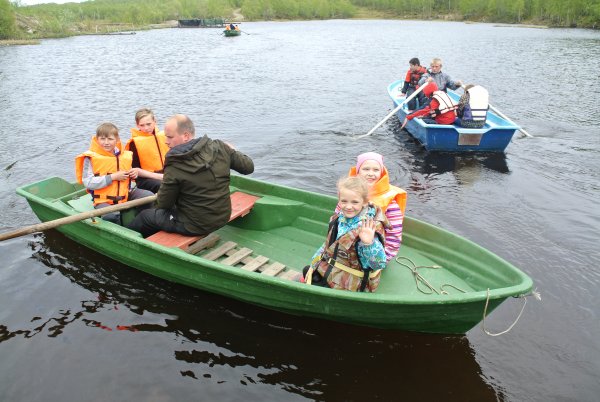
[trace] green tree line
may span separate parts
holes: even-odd
[[[7,0],[0,0],[0,39],[8,39],[14,37],[16,34],[15,15],[11,3]]]
[[[394,12],[400,15],[417,16],[421,18],[430,18],[442,15],[453,15],[458,19],[481,20],[497,22],[518,23],[525,21],[544,23],[554,26],[561,26],[572,27],[577,26],[595,28],[600,27],[600,0],[351,0],[352,4],[363,7]]]
[[[578,26],[596,28],[600,25],[600,0],[93,0],[80,3],[44,4],[33,6],[22,6],[19,0],[0,0],[0,39],[65,36],[94,31],[101,24],[126,24],[136,28],[172,20],[192,18],[229,18],[237,8],[247,20],[352,18],[361,10],[385,11],[390,17],[407,18],[436,18],[447,15],[456,20],[467,19],[472,20],[517,23],[526,21],[559,26]]]

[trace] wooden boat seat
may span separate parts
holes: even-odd
[[[183,250],[188,250],[188,247],[199,240],[204,238],[206,236],[187,236],[175,233],[160,231],[153,235],[148,237],[147,240],[169,247],[177,247]],[[229,221],[247,215],[253,207],[255,203],[260,197],[237,191],[231,194],[231,199],[232,211]],[[211,239],[203,244],[204,248],[210,247],[212,241],[218,241],[218,235],[216,238],[212,235]],[[199,251],[203,248],[194,247],[194,253]]]

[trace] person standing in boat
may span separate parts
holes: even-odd
[[[369,201],[380,208],[387,219],[388,223],[385,227],[385,248],[386,260],[389,261],[397,255],[402,241],[402,235],[403,221],[407,200],[407,194],[405,190],[390,184],[388,172],[384,164],[382,155],[374,152],[368,152],[358,155],[356,165],[349,170],[348,177],[359,176],[366,180],[369,190]],[[339,203],[335,211],[336,213],[340,211]]]
[[[379,285],[381,270],[386,267],[386,260],[384,248],[385,239],[384,228],[386,219],[380,208],[369,203],[368,199],[369,189],[366,181],[361,177],[345,177],[338,182],[338,203],[340,210],[331,217],[325,242],[314,254],[311,264],[304,268],[302,282],[338,289],[366,292],[374,292]]]
[[[419,82],[421,78],[427,71],[425,67],[421,66],[418,58],[412,58],[409,62],[409,70],[407,71],[403,87],[401,91],[401,95],[408,97],[417,90],[419,86]],[[417,109],[417,99],[419,106],[424,104],[425,98],[422,93],[418,93],[416,98],[411,99],[408,103],[408,109],[411,111]]]
[[[205,235],[223,227],[229,220],[231,213],[231,204],[229,187],[231,168],[242,174],[251,174],[254,170],[254,164],[250,157],[236,150],[230,145],[220,140],[214,140],[205,135],[200,138],[195,138],[195,126],[188,116],[177,114],[170,118],[165,125],[166,142],[170,149],[166,155],[163,180],[157,195],[155,207],[141,212],[128,227],[141,233],[145,238],[161,230],[188,235]]]
[[[482,128],[485,124],[487,115],[487,111],[489,107],[489,95],[486,89],[478,85],[469,84],[464,89],[464,93],[459,100],[457,108],[457,114],[460,119],[460,126],[467,128]]]
[[[423,108],[407,115],[404,120],[400,128],[403,129],[409,121],[416,117],[421,117],[423,121],[428,124],[440,124],[449,125],[453,124],[456,119],[456,115],[455,111],[457,107],[456,103],[451,99],[447,93],[439,90],[435,82],[429,82],[422,91],[429,100],[429,104]]]
[[[125,149],[132,152],[133,156],[132,167],[137,173],[137,177],[136,181],[139,188],[148,190],[156,194],[162,181],[164,168],[165,156],[169,149],[166,143],[166,138],[163,132],[158,130],[154,113],[150,109],[142,108],[136,112],[135,118],[136,124],[136,128],[131,128],[131,138],[126,144]]]
[[[154,195],[149,191],[132,186],[132,180],[137,179],[137,172],[131,169],[132,163],[132,152],[124,151],[119,136],[118,129],[113,123],[103,123],[96,129],[96,135],[92,138],[89,150],[77,156],[75,163],[77,181],[85,186],[87,190],[92,196],[95,209],[102,208],[132,200]],[[119,211],[101,216],[104,219],[118,224],[122,224]],[[149,207],[148,203],[137,208],[138,212]]]
[[[423,85],[426,82],[435,82],[437,86],[440,91],[446,92],[448,88],[455,90],[462,86],[462,81],[459,80],[455,81],[447,74],[441,71],[442,67],[442,60],[439,58],[433,58],[430,64],[430,67],[427,71],[427,73],[423,75],[419,81],[419,86]]]

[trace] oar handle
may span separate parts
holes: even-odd
[[[489,103],[488,107],[501,117],[508,121],[513,122],[509,118],[496,108],[490,104]],[[522,128],[520,126],[518,130],[528,137],[533,138],[533,135],[530,134]]]
[[[43,231],[86,219],[104,215],[150,203],[156,200],[157,196],[153,195],[148,197],[142,198],[111,206],[64,217],[56,220],[41,223],[24,227],[8,232],[0,234],[0,241],[1,241],[29,234]]]
[[[411,100],[416,96],[430,83],[426,82],[403,101],[393,110],[382,120],[367,133],[367,134],[356,137],[356,139],[363,138],[370,135],[396,113],[403,105]]]

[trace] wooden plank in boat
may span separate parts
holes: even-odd
[[[241,269],[248,271],[255,271],[259,269],[262,265],[266,264],[269,260],[270,259],[264,256],[260,255],[259,255],[250,262],[241,267]],[[241,261],[244,262],[244,260]]]
[[[261,273],[269,276],[275,276],[285,268],[285,265],[278,262],[274,262],[267,267]]]
[[[239,261],[243,264],[247,264],[251,263],[254,259],[252,256],[248,256]],[[225,253],[226,256],[230,256],[236,253],[238,251],[235,249],[231,249]]]
[[[299,278],[299,273],[295,271],[291,270],[288,270],[281,272],[276,276],[283,279],[291,280],[295,280],[298,276]]]
[[[253,250],[244,247],[237,251],[237,252],[221,261],[222,264],[234,266],[244,258],[252,254]]]
[[[186,251],[191,254],[195,254],[205,249],[213,247],[217,243],[220,238],[221,237],[213,232],[206,237],[202,239],[197,241],[189,246]]]
[[[230,250],[236,247],[238,245],[234,242],[230,241],[228,241],[214,250],[208,253],[203,257],[206,259],[211,260],[213,261],[222,256]]]
[[[174,233],[164,231],[160,231],[148,237],[147,240],[160,244],[167,247],[177,247],[183,250],[187,249],[189,245],[198,241],[205,236],[190,236]]]

